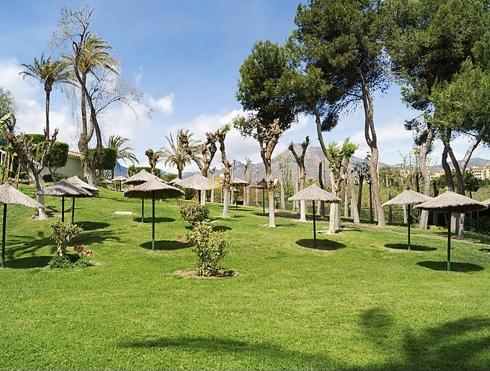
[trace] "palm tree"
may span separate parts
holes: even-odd
[[[163,148],[160,153],[165,162],[166,167],[168,165],[173,166],[177,168],[178,176],[179,179],[182,179],[182,174],[185,166],[191,162],[191,156],[187,152],[185,147],[181,140],[183,133],[185,136],[185,132],[181,128],[177,133],[175,140],[171,132],[169,136],[165,137],[168,143],[168,148]],[[190,138],[191,134],[186,137]]]
[[[50,103],[50,95],[54,85],[60,83],[70,83],[73,81],[72,74],[69,70],[66,62],[62,60],[58,60],[54,61],[41,55],[41,59],[34,58],[33,64],[23,64],[21,65],[27,69],[19,73],[25,78],[26,76],[35,78],[43,84],[45,92],[45,115],[46,113],[45,135],[47,141],[50,137],[50,125],[49,121]]]
[[[133,148],[129,147],[124,147],[124,144],[130,140],[117,135],[113,135],[109,137],[109,138],[105,147],[110,148],[116,151],[116,159],[124,161],[124,162],[129,161],[134,165],[134,163],[139,163],[139,162],[134,153]],[[114,179],[114,170],[113,168],[111,174]]]
[[[161,152],[157,151],[156,152],[151,149],[147,149],[145,152],[145,154],[148,158],[149,163],[151,170],[151,174],[153,174],[154,176],[156,166],[157,164],[161,159]]]

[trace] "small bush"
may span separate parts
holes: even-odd
[[[58,222],[51,225],[52,229],[53,229],[53,233],[51,237],[54,241],[56,245],[58,255],[62,256],[66,253],[66,249],[68,245],[69,241],[76,237],[83,232],[83,229],[76,225],[60,222]]]
[[[193,251],[197,254],[197,276],[215,276],[219,274],[220,268],[218,264],[221,259],[226,255],[226,250],[229,244],[228,240],[225,234],[221,232],[215,232],[209,224],[205,223],[201,223],[196,225],[191,233],[189,233],[187,237],[189,242],[194,245]]]
[[[207,206],[194,202],[179,202],[179,209],[182,219],[194,226],[199,223],[203,222],[207,219],[209,215],[209,211]]]
[[[73,268],[73,264],[72,260],[69,255],[65,255],[61,256],[60,255],[56,255],[49,261],[48,266],[52,269],[66,269]]]

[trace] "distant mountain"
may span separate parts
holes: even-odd
[[[115,169],[114,174],[115,177],[120,176],[126,176],[128,175],[128,171],[127,167],[124,166],[117,162]]]
[[[476,158],[472,158],[469,162],[468,167],[479,167],[490,166],[490,159]],[[440,164],[433,166],[430,168],[435,169],[442,169],[442,165]],[[452,168],[452,166],[449,160],[450,167],[451,166]],[[457,161],[459,162],[460,165],[461,163],[461,161]]]

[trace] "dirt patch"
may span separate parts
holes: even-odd
[[[190,279],[212,279],[229,278],[233,277],[238,276],[238,272],[233,270],[228,270],[224,269],[219,271],[217,275],[211,276],[198,276],[196,270],[192,269],[188,269],[184,270],[179,270],[174,273],[174,274],[183,278]]]

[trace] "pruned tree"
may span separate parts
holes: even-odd
[[[220,150],[222,163],[223,167],[223,176],[222,187],[224,191],[223,204],[223,211],[222,218],[229,218],[229,205],[231,181],[231,164],[228,159],[226,152],[226,147],[225,142],[227,133],[229,132],[231,128],[228,124],[216,131],[216,140],[218,141]]]
[[[240,68],[240,76],[237,97],[245,110],[253,112],[236,119],[234,125],[244,137],[252,137],[258,141],[262,160],[265,168],[267,184],[269,208],[269,227],[275,227],[274,182],[272,173],[271,160],[273,152],[282,134],[289,128],[296,118],[296,106],[290,91],[288,83],[292,70],[289,55],[286,50],[277,44],[267,41],[262,41],[255,44],[250,55],[245,60]]]
[[[251,180],[251,170],[252,160],[248,157],[245,158],[244,175],[244,180],[248,181],[250,184]],[[248,206],[250,201],[250,188],[251,187],[247,186],[244,189],[244,206]]]
[[[147,149],[145,152],[146,157],[147,156],[149,164],[151,170],[151,174],[155,174],[155,172],[156,166],[161,159],[162,157],[161,153],[159,151],[155,151],[151,149]]]
[[[327,159],[329,163],[331,186],[332,194],[338,197],[341,195],[345,183],[347,172],[351,157],[357,149],[357,145],[350,142],[347,138],[341,146],[334,142],[330,143],[327,148]],[[336,233],[340,228],[340,212],[338,203],[333,203],[330,207],[329,229],[329,233]]]
[[[16,117],[12,114],[4,119],[4,137],[11,146],[19,158],[28,168],[34,179],[37,192],[38,192],[37,199],[40,204],[44,205],[44,196],[42,192],[42,180],[40,174],[46,162],[46,158],[49,154],[53,145],[56,141],[58,129],[55,129],[49,139],[44,141],[39,151],[39,146],[34,145],[30,136],[23,134],[17,134],[15,130],[16,124]],[[41,219],[47,218],[43,207],[38,210],[38,217]]]
[[[344,1],[330,0],[311,0],[307,4],[299,4],[295,20],[297,27],[291,38],[293,46],[305,66],[307,73],[318,68],[319,72],[315,72],[328,88],[327,94],[319,95],[321,105],[314,100],[315,105],[310,105],[316,120],[319,139],[322,131],[328,130],[336,125],[340,113],[361,102],[364,114],[364,135],[371,152],[370,167],[373,191],[378,218],[378,226],[382,227],[386,224],[382,207],[378,175],[378,160],[379,154],[374,119],[374,109],[373,92],[379,89],[383,90],[387,85],[386,57],[383,49],[382,38],[384,27],[384,15],[381,8],[382,1],[376,0],[348,0]],[[321,140],[321,147],[325,150]],[[318,109],[323,107],[323,112]]]
[[[296,162],[298,167],[299,179],[299,192],[305,188],[306,175],[306,171],[305,160],[307,149],[310,143],[309,135],[305,139],[301,144],[301,153],[298,154],[295,149],[293,143],[290,144],[288,148],[291,152]],[[306,215],[306,203],[304,200],[300,202],[300,222],[307,222]]]
[[[217,150],[216,139],[216,133],[208,132],[205,134],[206,138],[203,142],[198,142],[193,139],[193,134],[188,131],[190,130],[181,130],[178,134],[178,138],[188,156],[196,163],[203,176],[207,177],[209,169]]]

